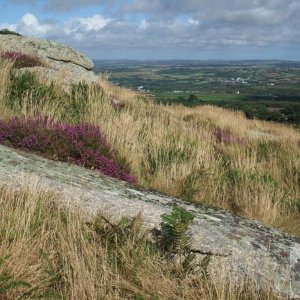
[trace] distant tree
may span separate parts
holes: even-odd
[[[266,120],[271,121],[281,122],[285,121],[285,119],[284,115],[277,111],[273,111],[275,112],[268,113],[270,114],[266,116]]]
[[[198,98],[196,95],[192,94],[190,96],[189,94],[188,101],[188,102],[192,102],[199,99]]]

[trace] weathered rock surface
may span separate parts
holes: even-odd
[[[47,80],[59,80],[60,83],[67,85],[71,83],[77,83],[84,80],[86,83],[97,82],[97,77],[92,70],[94,66],[93,62],[78,51],[72,48],[53,41],[50,41],[28,36],[20,36],[7,34],[9,35],[0,35],[0,43],[2,51],[11,51],[20,52],[40,58],[45,63],[45,67],[24,68],[33,71],[39,71],[44,75]]]
[[[235,216],[222,210],[209,208],[201,205],[197,206],[165,195],[136,188],[115,179],[104,176],[96,172],[64,163],[52,161],[0,145],[0,183],[12,183],[16,186],[25,182],[30,175],[37,176],[42,184],[61,193],[62,201],[78,208],[88,214],[95,214],[100,211],[116,219],[122,216],[132,217],[141,212],[143,217],[145,228],[160,228],[161,214],[170,212],[174,203],[192,212],[196,215],[191,227],[192,237],[192,251],[196,253],[199,261],[207,256],[211,257],[209,267],[212,272],[222,274],[223,270],[231,271],[231,279],[238,280],[243,276],[247,275],[261,285],[272,283],[277,291],[291,297],[300,296],[300,240],[255,221]]]

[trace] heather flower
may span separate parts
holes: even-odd
[[[15,68],[34,67],[43,65],[41,61],[37,58],[28,54],[23,53],[19,52],[11,51],[8,51],[1,53],[0,57],[3,59],[5,59],[13,61],[14,65]]]
[[[90,124],[83,123],[74,125],[58,123],[48,118],[40,116],[33,118],[24,119],[18,118],[14,118],[8,121],[0,121],[0,143],[30,151],[36,152],[44,155],[49,158],[56,159],[62,161],[70,162],[88,168],[97,170],[106,175],[118,178],[131,183],[136,183],[137,179],[129,173],[128,167],[118,163],[118,155],[110,146],[105,136],[98,127]]]
[[[239,137],[231,135],[229,131],[227,129],[226,131],[221,129],[222,128],[215,128],[213,133],[217,142],[217,143],[234,144],[245,144],[247,139]]]

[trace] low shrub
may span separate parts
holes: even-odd
[[[1,54],[1,59],[5,59],[13,61],[15,69],[16,68],[22,68],[29,67],[42,66],[43,64],[40,59],[31,55],[19,52],[11,51],[6,51],[2,53]]]
[[[12,31],[8,29],[1,29],[0,32],[0,34],[5,35],[11,35],[22,36],[22,35],[16,32]]]
[[[125,164],[123,159],[119,157],[117,153],[109,145],[106,138],[99,128],[90,124],[81,124],[73,125],[58,123],[46,117],[37,116],[33,118],[24,119],[16,117],[8,121],[0,121],[0,143],[25,150],[42,154],[49,158],[72,163],[92,169],[97,170],[106,175],[117,178],[132,183],[136,183],[136,178],[129,173],[129,169]]]

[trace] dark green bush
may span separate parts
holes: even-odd
[[[22,36],[22,35],[16,32],[6,29],[1,29],[0,32],[0,34],[5,35],[11,35]]]

